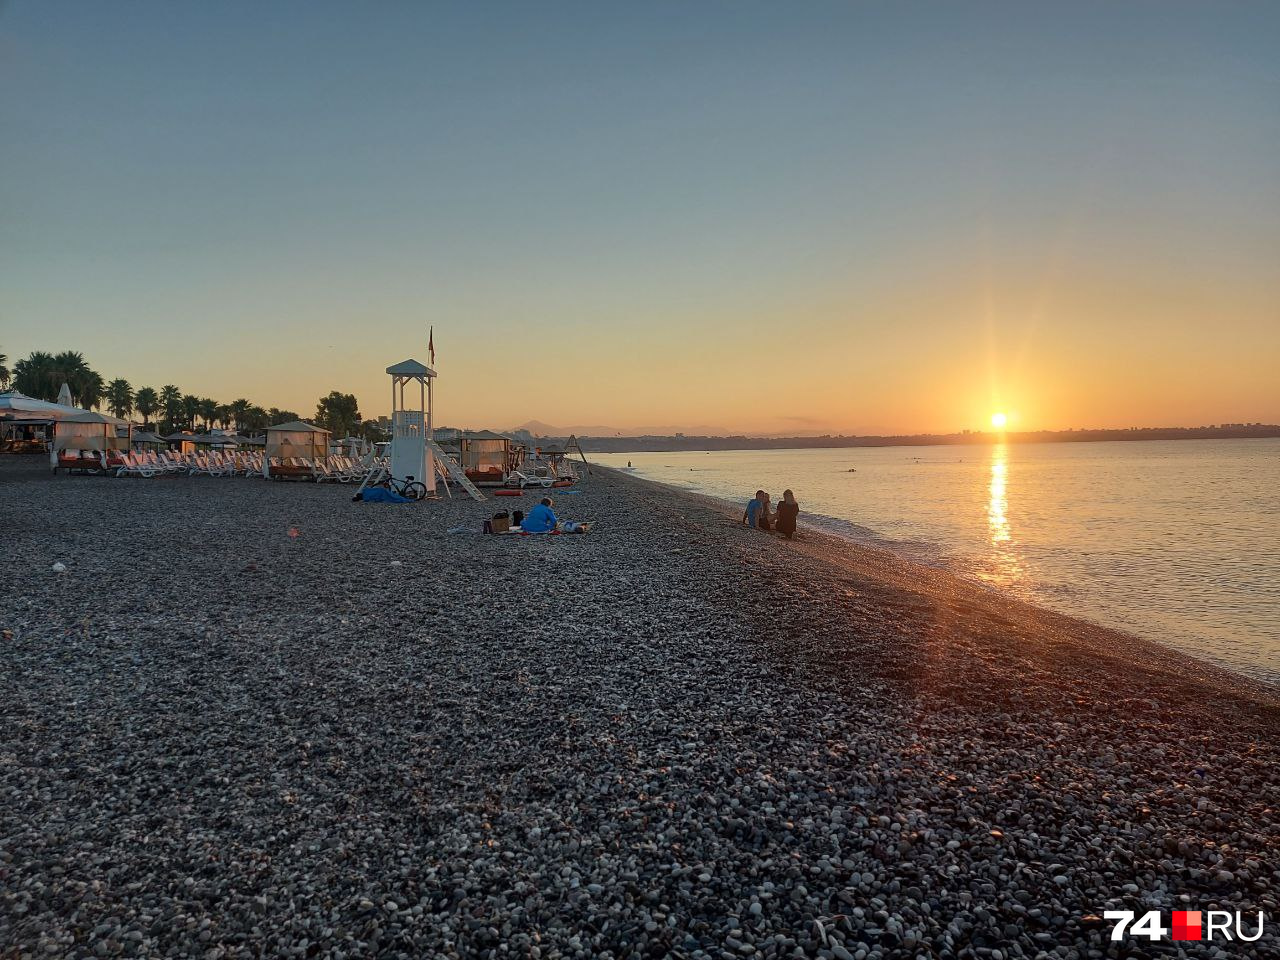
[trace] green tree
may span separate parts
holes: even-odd
[[[121,418],[126,418],[133,410],[135,398],[130,384],[122,378],[118,378],[111,381],[105,391],[105,398],[108,410],[115,416]]]
[[[205,431],[208,431],[216,419],[218,408],[217,402],[211,398],[204,397],[199,399],[199,414],[203,422]]]
[[[73,399],[81,406],[88,409],[96,409],[102,405],[105,391],[105,383],[101,375],[94,371],[90,370],[80,380],[79,393],[76,392],[76,387],[72,387]]]
[[[183,416],[183,398],[179,389],[173,384],[162,386],[159,398],[164,417],[165,432],[171,431],[179,425]]]
[[[235,431],[240,432],[247,428],[247,415],[251,405],[249,400],[242,398],[238,398],[228,405],[228,412]]]
[[[7,356],[0,352],[0,388],[7,388],[11,377],[11,373],[7,363]]]
[[[255,432],[261,431],[271,424],[269,418],[268,411],[261,407],[256,405],[251,405],[248,409],[245,415],[244,425],[246,429]]]
[[[318,402],[316,413],[316,424],[330,430],[334,438],[343,438],[355,433],[361,422],[357,398],[353,395],[332,391]]]
[[[53,355],[43,351],[34,351],[26,357],[17,361],[13,373],[13,387],[27,396],[52,402],[56,401],[60,385],[55,383],[56,374]]]
[[[295,412],[272,407],[267,412],[267,416],[268,426],[289,422],[301,420],[301,416]]]
[[[134,404],[137,411],[142,417],[144,422],[144,427],[150,427],[150,419],[160,408],[160,401],[156,391],[148,386],[138,389],[134,398]]]
[[[63,351],[53,356],[52,367],[53,379],[57,381],[53,399],[64,382],[68,385],[74,402],[78,405],[87,408],[95,408],[101,405],[105,388],[104,378],[89,366],[82,353],[75,351]]]
[[[196,420],[200,413],[201,407],[201,400],[198,396],[184,394],[181,399],[182,415],[182,424],[185,428],[194,429]]]

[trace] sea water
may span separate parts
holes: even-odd
[[[792,450],[594,454],[600,463],[618,468],[632,461],[636,475],[745,505],[758,487],[769,491],[775,503],[789,487],[802,505],[801,519],[863,543],[889,549],[916,560],[937,565],[1044,606],[1136,634],[1271,683],[1280,684],[1280,439],[931,446]]]

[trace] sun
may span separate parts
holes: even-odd
[[[1008,421],[1007,415],[1003,412],[994,412],[990,418],[992,427],[997,430],[1004,430]]]

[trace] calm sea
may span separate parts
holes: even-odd
[[[598,454],[593,458],[615,468],[633,462],[639,476],[744,504],[758,487],[778,497],[790,487],[802,505],[802,519],[868,544],[951,569],[1044,606],[1130,632],[1273,683],[1280,683],[1280,439],[864,448],[860,449]]]

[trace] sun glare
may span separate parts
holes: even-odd
[[[991,426],[997,430],[1002,430],[1006,427],[1008,419],[1006,414],[1002,412],[996,412],[991,415]]]

